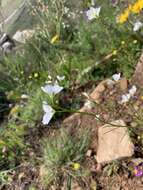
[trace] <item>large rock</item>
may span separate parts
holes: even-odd
[[[133,143],[132,143],[128,133],[128,129],[125,127],[121,127],[121,126],[125,126],[125,124],[123,120],[117,120],[111,123],[113,124],[106,124],[98,129],[98,139],[97,158],[97,162],[100,163],[106,163],[114,160],[123,158],[130,157],[133,155],[134,151],[134,147]],[[119,127],[112,126],[114,125],[120,126]]]
[[[30,39],[33,35],[35,31],[33,30],[27,30],[19,31],[19,30],[14,34],[13,39],[16,41],[22,43],[26,43],[26,40]]]
[[[142,53],[138,62],[136,66],[136,67],[133,78],[134,82],[135,83],[140,86],[142,86],[143,84],[143,53]]]

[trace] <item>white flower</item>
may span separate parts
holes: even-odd
[[[64,7],[64,12],[66,15],[69,11],[69,8],[68,7]]]
[[[101,7],[96,8],[92,7],[90,7],[90,9],[86,11],[86,15],[88,18],[88,20],[92,20],[99,17],[100,11],[101,11]]]
[[[135,85],[133,85],[129,90],[129,94],[132,96],[134,96],[135,92],[136,94],[137,89]]]
[[[45,113],[43,117],[42,122],[44,125],[48,125],[50,121],[55,113],[55,111],[52,107],[47,104],[47,102],[43,102],[43,109]]]
[[[52,79],[51,75],[48,75],[48,79],[51,80],[52,80]]]
[[[95,0],[91,0],[91,5],[94,6],[95,6]]]
[[[112,76],[113,80],[117,82],[118,81],[119,81],[121,77],[121,73],[117,73],[119,74],[115,74]]]
[[[93,108],[94,107],[94,103],[89,100],[87,100],[84,104],[85,107],[89,109]]]
[[[55,95],[59,93],[59,92],[63,90],[63,87],[59,86],[57,82],[57,81],[53,84],[55,85],[49,84],[45,85],[47,86],[41,87],[41,88],[44,92],[50,95]]]
[[[122,95],[120,103],[123,104],[121,103],[125,103],[129,101],[131,97],[131,95],[129,94],[124,94],[126,95]]]
[[[65,76],[59,76],[58,74],[57,78],[60,82],[61,81],[65,79]]]
[[[98,114],[96,114],[96,118],[94,119],[99,120],[100,119],[100,115]]]
[[[139,21],[135,23],[134,22],[133,31],[135,32],[139,30],[143,25],[143,23]]]
[[[21,97],[21,99],[28,99],[30,97],[28,95],[24,94],[22,94]]]

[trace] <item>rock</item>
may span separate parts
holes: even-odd
[[[143,53],[142,53],[136,66],[135,71],[133,77],[134,82],[139,86],[142,86],[143,84]]]
[[[33,30],[27,30],[19,31],[19,30],[14,34],[13,39],[16,41],[22,43],[26,43],[26,40],[30,39],[33,35],[35,31]]]
[[[126,127],[122,127],[121,126],[125,126],[125,124],[123,120],[117,120],[111,123],[118,126],[120,126],[120,127],[113,127],[112,125],[108,124],[106,124],[98,129],[98,139],[97,158],[97,162],[100,163],[105,163],[110,162],[114,160],[132,156],[134,152],[134,146],[130,139],[128,132],[128,130]]]
[[[9,42],[5,42],[1,47],[2,47],[2,51],[5,53],[10,53],[11,52],[13,48],[13,44]]]
[[[128,87],[128,83],[126,78],[121,78],[119,82],[118,83],[119,87],[122,91],[126,91]]]
[[[92,150],[89,149],[86,154],[87,157],[91,157],[92,153]]]
[[[0,38],[0,48],[3,53],[6,54],[11,52],[15,46],[16,46],[14,41],[8,34],[4,33],[3,33]]]
[[[105,87],[106,81],[104,81],[100,83],[99,84],[95,89],[89,96],[85,93],[84,93],[86,96],[87,97],[90,99],[90,97],[92,101],[98,102],[101,94],[105,89]],[[70,121],[72,121],[76,120],[76,117],[79,117],[80,119],[81,115],[82,114],[77,113],[73,114],[73,115],[69,117],[64,120],[64,123],[70,123]],[[79,110],[80,112],[93,111],[92,108],[92,106],[89,106],[89,100],[88,103],[86,102],[83,107]],[[90,117],[91,119],[91,116],[87,116]]]
[[[106,81],[104,81],[100,83],[99,84],[95,89],[89,96],[91,99],[97,103],[100,103],[101,100],[100,99],[102,93],[104,92],[105,88]]]

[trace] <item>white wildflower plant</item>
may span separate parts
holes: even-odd
[[[121,79],[121,73],[116,74],[112,75],[112,79],[117,82],[118,81]]]
[[[134,96],[137,90],[137,87],[134,85],[129,89],[127,94],[122,95],[121,99],[120,104],[123,104],[129,102],[130,99],[132,99],[130,98]]]
[[[90,21],[94,19],[98,18],[101,10],[101,7],[93,8],[95,7],[91,7],[86,11],[86,15],[89,21]]]
[[[143,23],[139,21],[137,21],[137,22],[133,24],[133,31],[136,32],[139,30],[143,27]]]
[[[44,125],[48,125],[50,121],[54,115],[55,114],[55,110],[49,105],[48,106],[47,102],[43,101],[43,105],[42,105],[44,113],[43,117],[42,122]]]
[[[127,103],[130,99],[131,98],[130,94],[125,94],[121,96],[121,100],[120,103],[122,104]]]
[[[49,94],[49,98],[48,102],[51,102],[50,105],[45,101],[43,101],[43,105],[42,105],[44,113],[43,117],[42,122],[44,125],[48,125],[54,114],[55,114],[56,110],[53,109],[51,105],[55,105],[53,104],[58,102],[55,100],[54,102],[54,96],[61,92],[63,89],[63,87],[59,85],[57,81],[55,81],[54,84],[50,83],[51,84],[46,84],[46,85],[41,87],[42,91],[46,93],[48,96]],[[63,77],[59,77],[60,80],[62,80],[65,78]]]
[[[28,99],[30,97],[26,94],[22,94],[21,97],[21,99]]]
[[[134,84],[129,90],[129,94],[132,96],[134,96],[135,92],[136,94],[137,88]]]

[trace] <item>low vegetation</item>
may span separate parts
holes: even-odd
[[[76,112],[84,102],[80,93],[80,88],[84,87],[90,83],[94,85],[106,78],[110,78],[115,73],[122,73],[123,76],[130,80],[134,72],[137,61],[140,56],[142,49],[142,27],[135,31],[135,22],[142,18],[141,13],[143,6],[136,13],[124,2],[99,0],[95,1],[86,0],[82,1],[52,0],[40,0],[33,4],[28,4],[29,9],[24,10],[24,17],[21,16],[19,20],[8,30],[11,34],[15,33],[18,29],[33,28],[35,32],[32,38],[28,40],[25,44],[20,44],[15,52],[1,58],[0,63],[0,91],[2,95],[0,99],[0,115],[1,119],[0,136],[0,182],[1,188],[7,187],[14,182],[14,172],[17,172],[23,163],[27,162],[37,167],[40,167],[40,176],[36,185],[30,184],[28,188],[33,190],[38,188],[39,183],[44,187],[64,187],[68,190],[72,189],[71,188],[72,179],[76,181],[84,187],[88,187],[91,175],[85,164],[85,156],[90,144],[90,134],[88,130],[75,126],[73,134],[70,128],[66,129],[61,125],[61,120],[71,113]],[[139,119],[134,113],[131,105],[131,114],[138,126],[130,132],[134,142],[142,144],[141,140],[136,140],[140,132],[138,129],[142,124],[142,114]],[[87,12],[91,7],[96,7],[101,8],[99,15],[94,16],[93,20],[87,17]],[[117,107],[109,101],[108,112]],[[108,166],[116,170],[116,164],[112,164]],[[29,158],[29,149],[32,153],[32,162]],[[128,11],[128,16],[123,12]],[[26,24],[23,23],[26,16]],[[109,173],[113,173],[111,168]],[[89,91],[88,87],[84,89]],[[135,6],[133,2],[131,6]],[[105,109],[107,105],[102,107]]]

